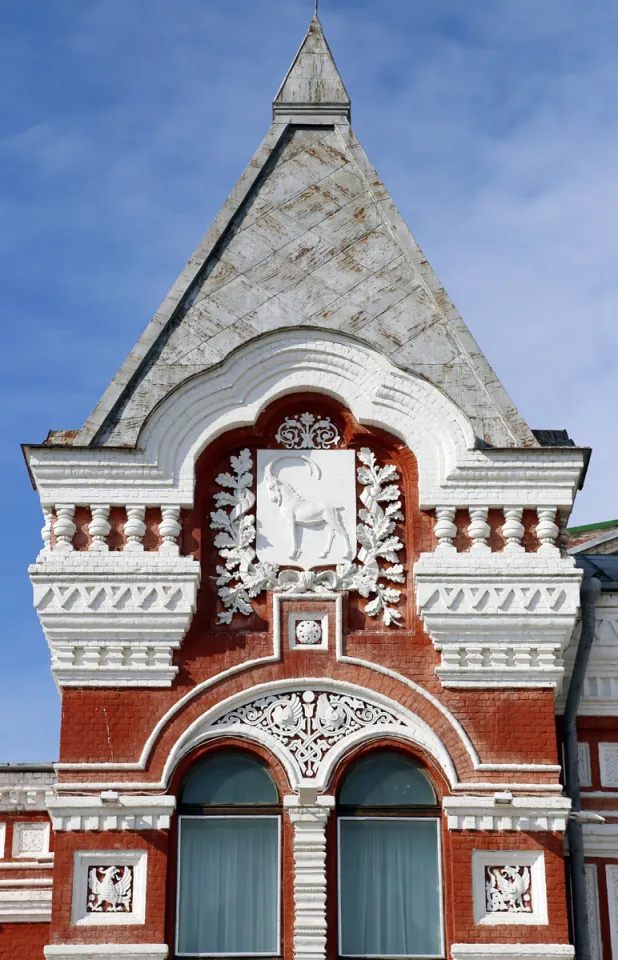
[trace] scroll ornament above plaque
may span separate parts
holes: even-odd
[[[218,532],[213,540],[225,565],[216,566],[218,593],[224,608],[218,615],[218,623],[231,623],[235,614],[249,616],[253,611],[251,601],[264,591],[311,592],[354,591],[369,600],[364,611],[370,617],[381,616],[385,626],[400,626],[403,616],[397,608],[402,592],[389,584],[406,582],[404,568],[397,558],[404,545],[395,534],[396,522],[404,520],[398,471],[394,465],[379,466],[375,454],[367,447],[358,451],[297,448],[286,450],[258,450],[257,499],[253,489],[256,485],[255,464],[249,448],[230,458],[231,472],[218,475],[215,482],[224,489],[214,495],[216,510],[211,513],[211,528]],[[363,488],[357,504],[356,479]],[[356,455],[362,465],[355,469]],[[291,421],[286,419],[279,432]]]

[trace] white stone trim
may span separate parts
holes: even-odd
[[[613,958],[618,957],[618,865],[606,865],[607,900],[610,928],[611,952]]]
[[[52,654],[52,673],[59,686],[128,686],[169,687],[179,670],[172,662],[173,652],[180,647],[195,610],[200,579],[200,564],[192,558],[146,553],[139,554],[75,552],[58,556],[54,552],[30,567],[29,572],[34,589],[34,603]]]
[[[598,883],[598,872],[596,864],[585,864],[586,894],[591,960],[603,960],[603,950]]]
[[[77,944],[65,945],[57,944],[43,947],[46,960],[122,960],[127,957],[142,960],[167,960],[169,953],[168,946],[160,944],[135,944],[114,943],[110,944]]]
[[[314,806],[301,806],[297,797],[284,797],[284,806],[294,828],[294,960],[318,960],[326,957],[327,915],[326,911],[327,897],[326,854],[326,826],[331,811],[335,806],[335,798],[331,796],[320,796]]]
[[[510,925],[544,925],[548,924],[547,897],[544,854],[542,850],[530,851],[519,850],[499,851],[482,849],[472,851],[473,908],[475,924],[495,926]],[[522,912],[502,913],[489,911],[487,905],[486,880],[486,867],[529,867],[531,881],[529,894],[533,910],[529,913]]]
[[[399,436],[418,458],[421,508],[475,504],[487,506],[516,503],[522,506],[554,506],[570,509],[583,465],[583,453],[575,448],[492,450],[475,450],[472,426],[460,409],[430,382],[398,368],[374,349],[345,336],[330,332],[327,340],[320,331],[289,329],[257,339],[243,346],[218,367],[182,384],[155,408],[140,435],[140,449],[128,449],[39,446],[27,448],[28,461],[44,506],[60,503],[91,504],[138,503],[189,507],[193,505],[194,465],[201,451],[221,432],[253,424],[263,409],[274,399],[299,390],[326,393],[345,403],[361,423],[385,429]]]
[[[536,797],[514,796],[511,803],[497,803],[494,797],[471,797],[458,796],[444,798],[443,808],[447,818],[448,830],[544,831],[553,832],[561,832],[565,831],[571,804],[570,799],[562,796],[552,797]]]
[[[613,787],[618,788],[618,742],[599,743],[600,780],[603,787]]]
[[[563,653],[570,640],[579,607],[582,571],[575,568],[573,559],[541,555],[502,553],[461,554],[439,551],[432,554],[422,554],[413,567],[417,611],[442,658],[436,672],[444,687],[560,687],[564,671]]]
[[[49,856],[50,829],[50,823],[43,821],[17,821],[13,824],[12,859],[34,859],[45,858]],[[35,837],[40,838],[39,849],[33,849],[27,837]]]
[[[478,944],[472,943],[456,943],[451,945],[451,960],[574,960],[575,954],[574,947],[566,944],[542,943],[533,944],[495,943]]]
[[[1,821],[0,826],[0,860],[3,860],[5,855],[6,833],[6,823]]]
[[[72,904],[71,921],[73,925],[81,927],[103,926],[140,925],[145,924],[146,904],[147,870],[148,855],[146,850],[92,850],[88,851],[75,851],[72,893]],[[121,867],[133,867],[132,911],[124,913],[87,913],[89,871],[91,867],[105,864]]]
[[[596,619],[594,639],[586,672],[578,714],[584,716],[618,716],[618,591],[603,591],[597,599],[595,606]],[[571,674],[575,658],[582,623],[577,622],[565,656],[565,672],[564,695],[558,700],[557,711],[562,713],[564,709],[568,679]]]
[[[0,923],[34,923],[49,922],[51,918],[52,892],[52,878],[38,878],[0,880]]]
[[[163,782],[168,782],[181,759],[202,743],[225,736],[233,735],[254,740],[273,752],[284,766],[293,789],[308,781],[321,791],[325,788],[332,771],[343,755],[361,743],[387,735],[415,744],[433,756],[451,783],[457,783],[457,774],[449,753],[432,728],[415,714],[385,696],[357,685],[325,678],[300,678],[294,681],[287,678],[252,687],[222,701],[194,721],[181,735],[169,753],[162,777]],[[343,738],[325,753],[316,778],[304,778],[294,753],[285,748],[278,738],[264,730],[240,723],[225,727],[215,727],[216,722],[235,708],[272,694],[317,689],[355,696],[395,714],[400,723],[369,726]]]
[[[49,800],[48,808],[54,832],[133,830],[169,830],[171,816],[175,809],[177,799],[173,796],[133,796],[121,795],[117,803],[104,802],[100,797],[59,797]]]
[[[583,832],[584,852],[586,858],[618,859],[618,823],[593,824],[583,824],[582,828]],[[618,810],[614,810],[611,815],[618,816]]]

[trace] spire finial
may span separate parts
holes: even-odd
[[[315,6],[314,15],[317,19],[319,16],[319,0],[315,0]]]

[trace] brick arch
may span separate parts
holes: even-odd
[[[313,690],[358,698],[377,708],[383,708],[397,718],[397,723],[372,724],[352,731],[326,752],[315,781],[320,790],[325,789],[335,767],[349,750],[387,735],[412,745],[431,758],[450,787],[461,781],[461,775],[473,771],[473,759],[453,726],[440,714],[444,723],[440,724],[434,707],[413,691],[399,690],[399,695],[387,695],[372,685],[359,684],[359,669],[355,668],[350,679],[344,679],[339,670],[332,678],[323,676],[281,679],[280,675],[266,670],[218,686],[216,690],[206,691],[173,720],[156,744],[149,765],[149,773],[160,776],[162,783],[169,783],[184,757],[202,745],[221,738],[238,737],[240,741],[252,741],[274,754],[285,771],[294,791],[305,778],[292,751],[266,729],[240,722],[233,726],[216,726],[221,719],[236,709],[268,696]],[[446,738],[441,738],[437,728],[443,726]]]
[[[152,412],[139,437],[145,459],[176,487],[178,501],[190,506],[193,502],[195,464],[203,449],[225,431],[254,424],[264,408],[279,397],[305,390],[321,392],[348,406],[360,423],[386,430],[398,436],[419,458],[421,500],[433,504],[441,499],[439,492],[452,470],[466,462],[475,442],[472,426],[461,410],[434,385],[420,377],[401,370],[375,350],[347,336],[333,333],[327,342],[320,331],[297,330],[269,335],[241,347],[220,366],[183,383]]]

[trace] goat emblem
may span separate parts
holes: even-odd
[[[269,498],[279,509],[287,529],[290,560],[297,560],[301,553],[300,534],[302,527],[314,527],[321,524],[325,525],[326,542],[320,554],[320,559],[328,559],[336,535],[342,537],[345,544],[345,559],[352,559],[353,555],[352,545],[341,515],[342,507],[331,505],[317,499],[305,497],[298,493],[293,485],[275,472],[276,465],[288,458],[280,457],[266,464],[264,476]],[[317,463],[309,457],[300,455],[300,459],[307,465],[312,478],[318,481],[322,478],[322,473]]]

